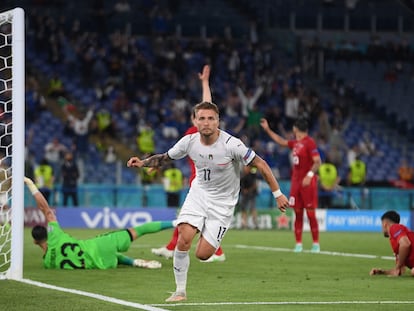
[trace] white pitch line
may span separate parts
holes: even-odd
[[[72,289],[65,288],[27,279],[20,280],[20,282],[44,288],[80,295],[108,302],[131,307],[142,310],[151,311],[169,311],[158,307],[192,306],[208,306],[231,305],[326,305],[349,304],[414,304],[414,301],[347,301],[303,302],[288,301],[282,302],[236,302],[188,303],[166,304],[155,304],[145,305],[93,293]],[[380,256],[365,254],[358,254],[326,251],[322,251],[318,254],[336,256],[355,257],[360,258],[394,260],[396,259],[394,257],[386,256]],[[293,252],[292,249],[272,247],[241,245],[234,245],[234,247],[242,249],[251,249],[267,251],[286,252]],[[304,250],[305,253],[311,253],[310,251]]]
[[[20,282],[44,288],[75,294],[92,298],[99,300],[116,304],[130,307],[135,308],[140,310],[153,311],[169,311],[166,309],[159,308],[151,305],[145,305],[119,299],[98,294],[83,291],[79,290],[71,289],[66,288],[52,285],[28,279],[17,280]]]
[[[359,258],[378,259],[391,260],[395,260],[395,257],[389,256],[381,256],[366,254],[361,254],[349,253],[339,252],[323,251],[319,251],[321,252],[315,254],[320,254],[333,256],[354,257]],[[269,247],[259,246],[239,245],[235,245],[236,248],[245,249],[252,249],[266,251],[287,252],[294,252],[292,251],[294,250],[285,248]],[[307,250],[303,250],[304,253],[312,253],[311,251]]]
[[[414,304],[414,301],[309,301],[305,302],[287,301],[282,301],[280,302],[222,302],[202,303],[204,302],[196,303],[186,303],[164,304],[152,304],[152,306],[167,306],[171,307],[182,306],[214,306],[237,305],[340,305],[345,304],[343,305],[348,305],[355,304],[353,305],[364,304],[382,304],[386,305],[391,304]]]
[[[356,305],[361,304],[414,304],[414,301],[305,301],[301,302],[295,301],[281,301],[279,302],[215,302],[207,303],[203,302],[197,303],[191,303],[161,304],[150,304],[153,306],[159,306],[161,307],[166,306],[170,307],[183,306],[214,306],[237,305],[337,305],[346,304],[350,305],[352,304]],[[355,257],[359,258],[376,259],[395,260],[395,258],[390,256],[379,256],[367,254],[359,254],[338,252],[322,251],[318,254],[336,256]],[[293,252],[293,249],[260,246],[240,245],[228,245],[225,247],[233,247],[241,249],[250,249],[266,251],[283,252]],[[310,251],[304,250],[305,253],[311,253]]]

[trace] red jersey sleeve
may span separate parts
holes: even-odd
[[[399,251],[399,240],[404,237],[408,237],[411,243],[411,247],[410,252],[405,262],[405,265],[410,268],[414,268],[414,250],[413,246],[414,242],[414,233],[407,228],[406,226],[399,224],[395,224],[390,227],[389,233],[390,235],[390,240],[391,246],[396,257]]]
[[[316,144],[314,140],[313,139],[309,139],[308,142],[308,146],[307,146],[310,153],[311,157],[318,156],[319,156],[319,152]]]
[[[395,255],[397,255],[399,251],[399,241],[401,237],[406,236],[406,233],[403,226],[399,224],[395,224],[391,226],[389,230],[389,237],[391,246]]]
[[[188,128],[184,135],[186,135],[193,134],[198,132],[198,130],[196,126],[191,126],[193,127]]]
[[[398,244],[400,238],[407,235],[404,226],[400,224],[395,224],[390,227],[390,238],[394,239]]]
[[[295,145],[296,141],[297,140],[288,140],[287,144],[288,142],[288,147],[289,149],[293,149]]]

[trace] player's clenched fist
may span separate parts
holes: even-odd
[[[129,167],[143,167],[144,163],[144,162],[137,157],[132,157],[128,160],[127,165]]]

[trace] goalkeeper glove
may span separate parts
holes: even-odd
[[[33,196],[35,194],[40,191],[38,189],[37,187],[31,179],[27,177],[24,177],[24,181],[31,192]]]

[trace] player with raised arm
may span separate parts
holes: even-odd
[[[160,248],[154,248],[151,250],[153,254],[164,257],[168,259],[173,257],[173,253],[177,243],[178,237],[178,227],[176,227],[170,240],[167,245]],[[205,65],[201,74],[199,72],[198,76],[202,86],[202,102],[212,102],[212,97],[210,88],[209,84],[210,70],[210,66]],[[205,260],[201,262],[221,262],[225,261],[225,255],[223,251],[221,246],[219,246],[215,253],[211,257]],[[190,168],[190,174],[189,181],[190,187],[195,175],[196,171],[194,163],[189,157],[188,161]],[[193,125],[185,132],[185,135],[193,134],[197,132],[198,130],[194,123],[194,110],[191,116],[191,121]]]
[[[268,184],[277,202],[279,209],[284,212],[288,204],[287,198],[281,191],[279,185],[268,164],[250,148],[246,147],[242,141],[219,128],[219,111],[215,103],[201,102],[194,107],[195,115],[194,122],[198,129],[197,133],[184,136],[171,148],[166,153],[158,154],[142,160],[137,157],[131,157],[127,163],[127,167],[159,167],[173,160],[177,160],[189,156],[195,164],[196,174],[177,219],[179,230],[178,242],[173,257],[173,268],[176,286],[176,291],[165,301],[174,302],[186,300],[187,275],[190,262],[189,252],[195,235],[200,232],[200,236],[196,248],[195,254],[198,259],[205,260],[211,257],[219,246],[230,226],[236,204],[239,198],[241,165],[248,165],[255,166]]]
[[[414,276],[414,233],[408,228],[400,223],[400,215],[395,211],[387,211],[381,216],[382,225],[382,229],[384,237],[389,238],[391,247],[394,253],[396,260],[394,268],[387,270],[376,268],[371,269],[370,275],[378,275],[399,276],[403,274],[407,266],[411,271],[411,276]]]
[[[291,179],[291,187],[289,201],[289,205],[294,209],[295,215],[294,229],[296,244],[294,250],[296,252],[303,252],[302,240],[304,211],[305,209],[309,220],[313,242],[311,252],[320,252],[318,223],[316,217],[316,209],[318,206],[318,187],[316,174],[321,164],[321,158],[315,142],[308,134],[308,122],[304,119],[299,119],[294,122],[293,126],[294,140],[287,140],[274,132],[270,127],[266,119],[261,119],[261,126],[270,137],[274,141],[281,146],[290,148],[292,151],[293,169]]]
[[[161,268],[161,263],[154,260],[134,259],[120,253],[128,251],[132,241],[145,234],[158,232],[173,227],[173,223],[170,221],[149,222],[136,227],[115,231],[84,240],[77,239],[64,232],[61,228],[52,209],[50,208],[48,203],[31,179],[24,177],[25,183],[31,192],[36,202],[37,206],[45,216],[48,227],[36,226],[32,229],[32,235],[35,244],[39,246],[43,251],[43,264],[45,268],[52,269],[104,269],[115,268],[119,265],[126,265],[152,269]]]

